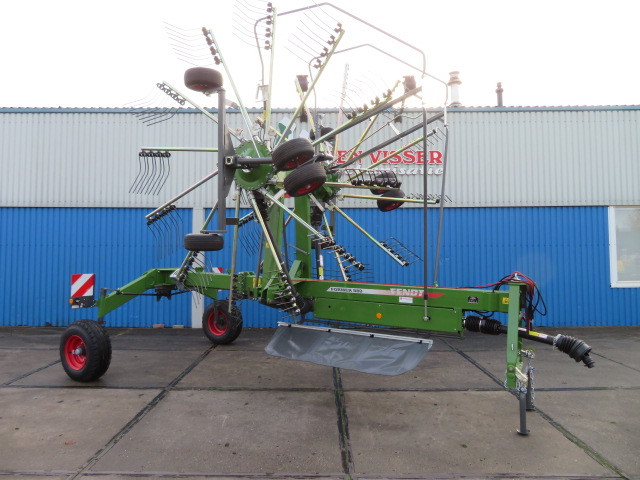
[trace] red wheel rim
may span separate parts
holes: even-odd
[[[305,156],[299,156],[286,162],[284,166],[284,169],[289,170],[295,169],[297,167],[305,163],[309,160],[309,157]]]
[[[71,335],[65,342],[64,350],[66,363],[71,368],[75,370],[82,370],[87,362],[86,350],[86,346],[82,338],[77,335]]]
[[[302,195],[306,194],[315,190],[320,186],[320,182],[318,181],[314,181],[316,182],[312,182],[304,187],[298,189],[297,193],[298,195]]]
[[[385,206],[383,206],[384,211],[390,211],[399,208],[402,204],[402,202],[392,202]]]
[[[217,336],[222,335],[227,331],[228,327],[228,322],[226,312],[218,308],[217,313],[217,322],[216,319],[215,311],[210,314],[207,320],[207,323],[209,330],[212,334]]]

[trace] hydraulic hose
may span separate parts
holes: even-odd
[[[593,368],[595,364],[593,359],[589,355],[592,348],[582,340],[569,336],[560,334],[552,336],[522,328],[518,328],[518,337],[546,344],[551,345],[572,358],[577,362],[581,361],[589,368]],[[507,327],[497,320],[490,318],[483,318],[475,316],[467,316],[464,320],[463,327],[469,331],[493,335],[507,334]]]

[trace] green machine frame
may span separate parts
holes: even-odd
[[[351,281],[342,266],[343,260],[358,270],[364,266],[340,246],[327,219],[327,213],[341,216],[402,267],[409,264],[398,252],[363,229],[337,205],[344,197],[375,201],[383,212],[411,202],[423,204],[425,220],[428,203],[426,172],[422,199],[406,197],[387,177],[377,182],[376,167],[420,142],[426,153],[428,138],[433,134],[428,125],[446,121],[446,110],[431,115],[423,108],[421,122],[375,146],[376,150],[415,133],[419,136],[365,169],[346,172],[346,168],[370,153],[352,154],[340,165],[324,151],[325,143],[350,128],[366,125],[357,144],[350,149],[355,153],[380,115],[422,92],[422,87],[405,78],[403,94],[393,94],[399,82],[380,97],[352,113],[347,121],[325,133],[318,125],[313,125],[317,133],[315,141],[289,138],[294,121],[305,111],[313,124],[313,115],[305,105],[332,56],[367,45],[338,50],[344,31],[339,24],[322,54],[313,59],[317,72],[310,85],[295,84],[302,99],[289,124],[279,131],[271,127],[271,95],[266,96],[260,134],[241,140],[227,128],[225,116],[226,100],[220,72],[199,66],[184,74],[187,87],[219,97],[217,117],[164,81],[161,89],[175,99],[190,103],[217,124],[218,148],[142,147],[142,154],[188,151],[217,152],[217,169],[200,182],[147,215],[149,224],[175,210],[175,200],[217,176],[217,202],[200,230],[185,237],[186,256],[180,267],[152,269],[117,290],[102,289],[97,301],[71,299],[72,307],[96,307],[100,325],[106,315],[138,296],[151,294],[160,298],[192,290],[214,300],[213,324],[225,316],[224,322],[213,329],[204,317],[203,328],[214,343],[229,343],[239,334],[242,322],[235,304],[242,300],[253,300],[285,312],[295,325],[324,322],[334,328],[365,330],[378,329],[392,334],[399,330],[419,335],[435,332],[462,336],[465,330],[495,335],[506,334],[505,386],[517,395],[521,412],[519,434],[527,434],[525,411],[532,409],[531,353],[523,345],[523,339],[550,344],[589,367],[594,366],[589,354],[591,348],[580,340],[563,335],[549,336],[533,331],[526,299],[532,284],[518,275],[509,276],[500,289],[448,288],[427,285],[427,254],[423,260],[425,265],[424,286]],[[72,324],[61,339],[61,354],[66,372],[77,381],[93,381],[108,369],[106,342],[92,343],[85,330],[98,328],[86,323]],[[258,222],[261,239],[256,271],[237,271],[238,239],[240,228],[250,222]],[[272,41],[268,86],[271,85],[276,24],[277,18],[322,6],[334,8],[412,50],[416,48],[333,5],[323,3],[279,14],[271,5],[266,16],[255,23],[269,22]],[[208,272],[196,260],[203,252],[223,249],[224,233],[232,236],[230,269],[223,273]],[[323,278],[322,251],[336,257],[342,276],[341,281]],[[235,92],[235,88],[219,45],[211,31],[203,28],[202,32],[217,62],[222,64]],[[295,222],[295,257],[289,263],[282,253],[287,247],[286,224]],[[431,76],[426,72],[424,55],[420,50],[422,67],[412,67],[406,60],[401,63],[418,71],[424,80]],[[227,197],[235,192],[235,214],[227,216]],[[240,198],[247,200],[252,212],[240,218]],[[242,103],[239,108],[249,132],[254,127]],[[377,194],[346,194],[347,189],[373,189]],[[489,312],[506,315],[506,325],[490,317]],[[285,193],[294,197],[292,209],[284,203]],[[217,228],[209,228],[217,212]],[[91,349],[100,351],[101,360],[97,360]],[[358,182],[366,175],[374,182]],[[428,237],[425,222],[425,252]]]

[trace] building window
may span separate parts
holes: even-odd
[[[610,261],[611,286],[619,288],[640,287],[640,207],[609,207],[609,214]]]

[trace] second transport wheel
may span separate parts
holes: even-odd
[[[227,299],[222,299],[215,301],[206,308],[203,315],[202,324],[203,330],[206,336],[213,344],[220,345],[232,343],[240,334],[242,330],[242,318],[241,313],[237,306],[233,302],[230,313],[228,307],[229,303]]]
[[[307,163],[295,169],[283,181],[285,191],[292,197],[299,197],[311,193],[321,187],[326,182],[326,172],[323,165],[319,163]]]
[[[94,381],[104,375],[109,367],[112,354],[110,338],[105,328],[97,322],[92,320],[80,320],[72,323],[64,330],[60,342],[59,350],[62,366],[69,377],[75,381],[84,382]]]

